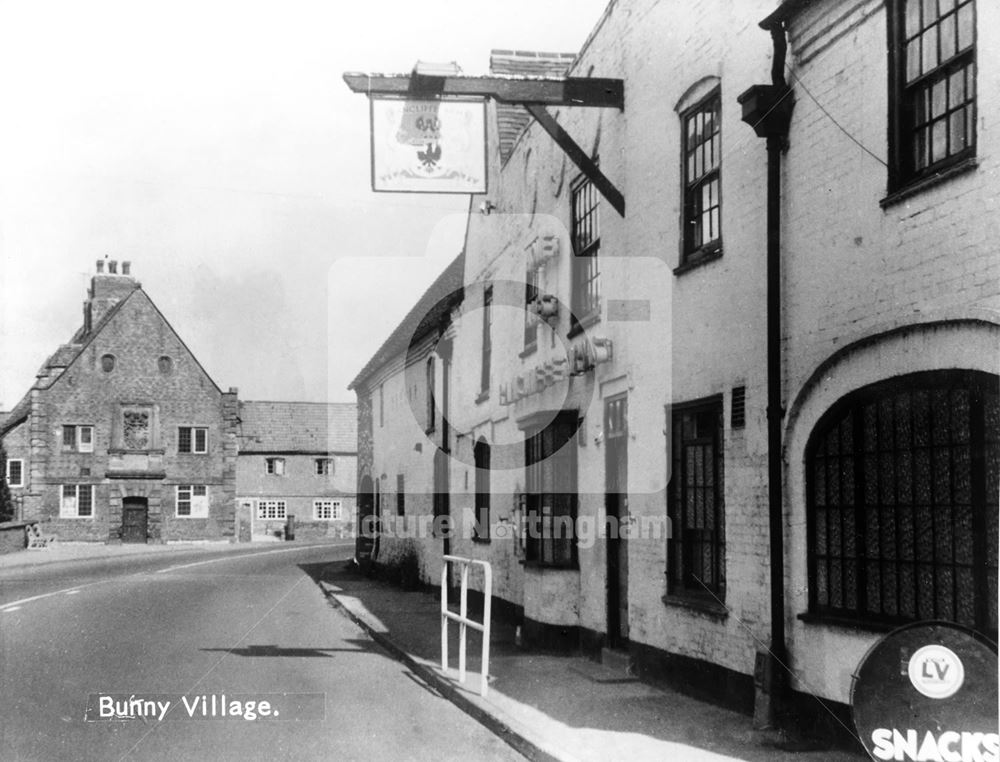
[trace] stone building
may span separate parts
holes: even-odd
[[[287,538],[290,526],[295,539],[305,540],[354,536],[357,435],[356,405],[339,403],[275,402],[247,401],[239,405],[239,455],[237,461],[236,486],[239,525],[244,539]]]
[[[31,389],[4,420],[0,435],[20,483],[10,481],[23,520],[39,523],[43,532],[64,540],[143,543],[182,540],[232,540],[234,533],[238,408],[236,388],[224,393],[212,380],[130,272],[129,263],[98,263],[84,306],[83,326],[43,364]]]
[[[802,719],[845,716],[853,672],[869,647],[890,627],[917,620],[942,618],[997,637],[998,346],[1000,266],[994,247],[1000,225],[994,186],[1000,145],[988,126],[1000,107],[997,61],[976,51],[997,48],[1000,8],[980,1],[861,0],[847,7],[832,0],[688,4],[684,13],[655,0],[612,1],[567,74],[623,80],[625,109],[553,108],[553,116],[625,198],[623,215],[533,120],[512,138],[489,103],[489,192],[472,201],[464,247],[461,297],[421,340],[421,357],[449,359],[431,387],[446,397],[448,442],[423,436],[422,400],[406,379],[407,338],[420,323],[425,297],[355,383],[362,431],[373,409],[386,418],[359,452],[360,488],[387,514],[395,479],[408,528],[444,510],[456,524],[453,532],[383,532],[381,552],[389,557],[403,542],[417,549],[426,581],[435,584],[444,550],[491,562],[497,603],[521,623],[527,643],[628,659],[641,676],[670,682],[749,712],[761,696],[753,676],[767,647],[781,653]],[[760,141],[770,113],[786,117],[781,133]],[[398,369],[375,379],[374,367]],[[768,262],[777,250],[780,276]]]

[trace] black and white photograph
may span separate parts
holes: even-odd
[[[0,0],[0,759],[17,761],[530,760],[534,762],[1000,762],[997,557],[1000,550],[1000,6],[992,0],[592,0],[537,2],[186,0]]]

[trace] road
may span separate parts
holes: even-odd
[[[329,563],[345,563],[353,549],[346,546],[282,548],[237,552],[167,553],[6,569],[0,572],[0,693],[3,697],[1,759],[10,760],[523,760],[506,744],[428,688],[368,638],[362,630],[330,606],[314,580]],[[251,720],[231,718],[197,719],[200,710],[189,708],[198,696],[268,700],[285,715]],[[101,707],[133,695],[173,703],[163,721],[133,702],[129,713],[137,719],[100,719]]]

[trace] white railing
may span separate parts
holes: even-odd
[[[482,654],[480,695],[485,698],[488,688],[490,630],[492,590],[492,574],[491,565],[484,561],[445,554],[443,558],[441,581],[441,618],[442,638],[441,642],[442,672],[448,672],[448,621],[453,620],[459,622],[459,682],[464,684],[466,677],[466,642],[467,628],[471,627],[482,634]],[[467,617],[467,599],[469,570],[472,565],[482,566],[484,571],[483,608],[483,619],[480,623]],[[448,600],[448,575],[449,563],[455,563],[461,566],[460,609],[457,614],[449,609]]]

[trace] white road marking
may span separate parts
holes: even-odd
[[[243,558],[271,554],[298,551],[303,551],[322,548],[335,548],[348,547],[354,544],[354,542],[331,545],[323,545],[285,548],[242,554],[234,556],[212,559],[174,566],[163,569],[156,572],[158,574],[163,574],[183,569],[225,561],[235,558]]]
[[[186,568],[223,561],[282,552],[303,551],[325,548],[341,548],[353,545],[353,541],[345,543],[325,545],[314,545],[263,551],[229,556],[170,567],[155,572],[161,574]],[[0,605],[0,614],[20,609],[23,604],[62,594],[75,594],[86,588],[108,582],[123,579],[119,577],[112,579],[99,580],[85,585],[62,589],[10,602],[6,604]]]

